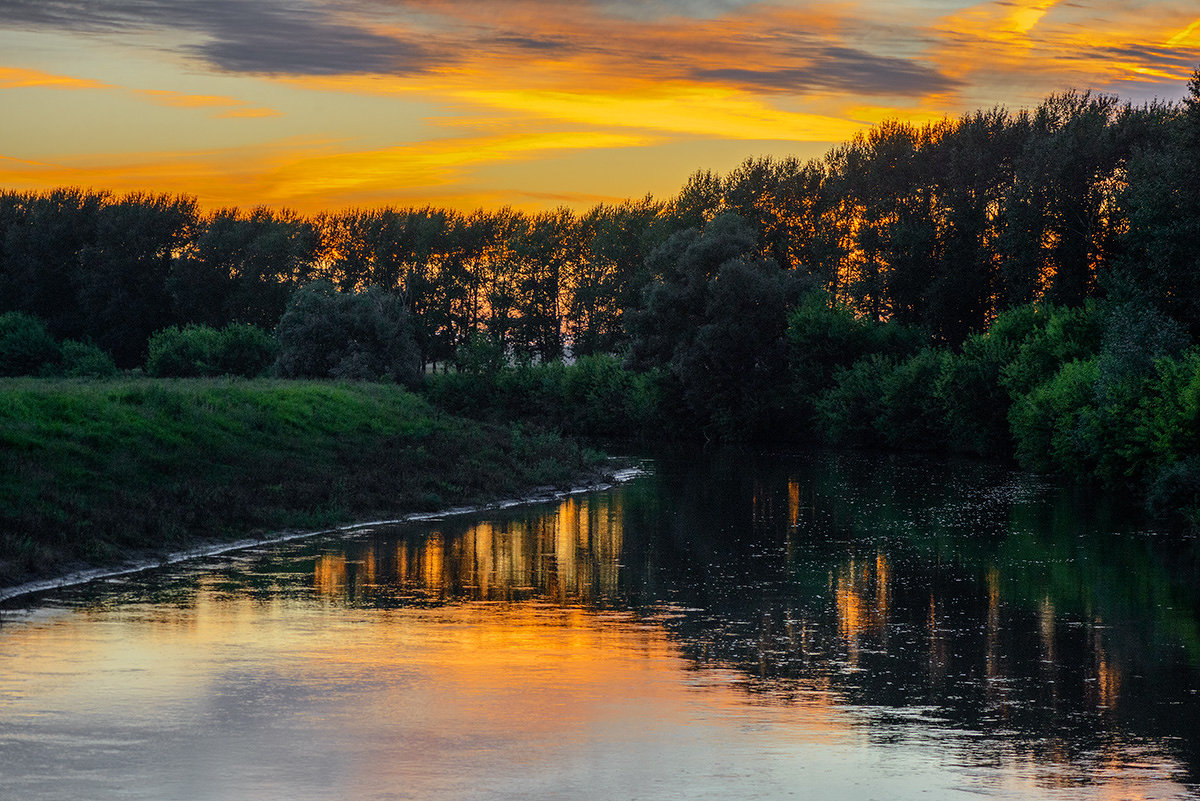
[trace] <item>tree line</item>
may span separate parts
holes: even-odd
[[[322,278],[346,292],[373,287],[398,296],[412,316],[417,345],[424,362],[453,362],[462,346],[481,336],[513,353],[548,362],[565,354],[622,353],[632,342],[627,316],[643,307],[650,284],[670,278],[661,250],[677,235],[733,213],[754,233],[753,259],[820,287],[860,315],[920,326],[935,340],[955,347],[1005,310],[1040,299],[1070,307],[1117,289],[1142,292],[1195,335],[1200,332],[1200,273],[1195,242],[1200,234],[1200,79],[1193,77],[1188,98],[1136,106],[1106,95],[1068,92],[1051,96],[1034,109],[981,111],[923,126],[886,121],[816,160],[753,158],[726,175],[696,172],[674,198],[599,205],[584,212],[454,211],[430,207],[345,210],[308,217],[269,209],[201,211],[192,197],[146,194],[116,195],[80,189],[0,193],[0,311],[24,311],[44,320],[55,337],[95,342],[125,367],[143,361],[150,334],[169,325],[245,323],[272,329],[295,288]]]
[[[77,359],[108,352],[120,367],[142,366],[157,374],[200,374],[233,363],[294,375],[415,381],[428,365],[453,366],[456,372],[426,381],[426,391],[452,406],[486,415],[539,408],[544,418],[591,433],[674,429],[727,440],[786,434],[843,443],[1014,455],[1026,466],[1162,490],[1200,507],[1200,432],[1196,344],[1200,329],[1200,69],[1182,101],[1134,105],[1110,96],[1071,91],[1050,96],[1033,110],[990,109],[922,126],[886,121],[815,160],[752,158],[726,175],[698,171],[674,197],[600,205],[583,212],[454,211],[434,208],[347,210],[308,217],[266,209],[201,212],[191,197],[68,190],[0,193],[0,312],[27,314]]]

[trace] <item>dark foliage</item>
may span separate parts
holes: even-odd
[[[419,376],[419,357],[413,338],[408,314],[398,296],[373,288],[357,292],[339,292],[329,281],[318,281],[296,290],[277,328],[279,350],[275,369],[282,377],[335,378],[358,380],[388,380],[414,385]]]

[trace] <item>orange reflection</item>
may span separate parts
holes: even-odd
[[[890,605],[890,567],[885,554],[878,553],[872,563],[862,564],[853,559],[838,571],[834,584],[834,596],[837,613],[839,633],[847,641],[851,665],[857,665],[859,639],[868,634],[877,637],[886,643],[887,623]]]
[[[314,571],[314,589],[320,594],[356,596],[372,585],[393,584],[443,598],[447,594],[481,600],[517,600],[537,595],[556,601],[588,602],[617,595],[623,538],[622,515],[623,502],[620,497],[603,496],[583,499],[571,498],[562,501],[554,513],[531,520],[480,521],[454,537],[437,530],[417,540],[402,540],[394,553],[367,552],[361,561],[347,561],[344,556],[328,554],[318,559]]]

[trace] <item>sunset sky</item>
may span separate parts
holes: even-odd
[[[59,185],[193,193],[204,206],[284,206],[307,212],[346,206],[411,205],[540,208],[673,194],[695,169],[728,170],[749,156],[793,154],[807,159],[886,117],[920,122],[983,107],[1032,105],[1052,91],[1073,87],[1115,93],[1129,100],[1178,99],[1200,59],[1200,5],[1194,0],[861,0],[857,2],[752,3],[739,0],[591,0],[570,3],[514,0],[0,0],[0,188],[41,189]]]

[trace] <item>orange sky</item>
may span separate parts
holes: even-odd
[[[1135,101],[1183,96],[1187,77],[1200,63],[1200,7],[1193,1],[955,0],[759,3],[736,0],[598,0],[566,4],[537,0],[255,0],[107,0],[0,0],[0,187],[32,190],[61,185],[190,193],[206,206],[262,204],[304,211],[383,204],[541,208],[674,193],[695,169],[728,170],[748,156],[792,154],[809,158],[885,117],[921,122],[982,107],[1031,105],[1050,92],[1073,87],[1112,92]]]

